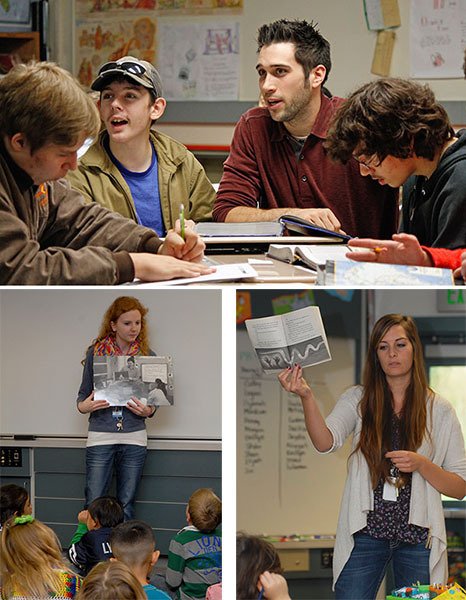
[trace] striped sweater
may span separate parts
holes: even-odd
[[[168,585],[173,588],[178,588],[177,595],[180,600],[189,600],[197,598],[205,598],[207,589],[210,585],[220,582],[222,574],[221,561],[221,526],[209,534],[203,533],[193,526],[187,526],[178,532],[174,539],[170,542],[166,578]]]

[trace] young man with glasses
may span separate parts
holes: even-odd
[[[248,110],[237,124],[214,207],[214,219],[218,221],[272,221],[287,213],[302,217],[315,224],[337,231],[341,229],[354,236],[388,237],[397,230],[397,191],[387,188],[381,188],[377,183],[362,177],[355,161],[342,165],[330,160],[323,146],[329,124],[337,108],[345,101],[341,98],[327,96],[321,92],[331,69],[330,46],[311,22],[282,20],[260,27],[258,34],[258,58],[256,67],[263,106]]]
[[[420,245],[438,248],[464,248],[466,241],[466,129],[455,133],[445,110],[436,100],[429,86],[398,78],[383,78],[364,85],[351,94],[338,113],[329,132],[326,147],[331,157],[344,163],[358,161],[361,175],[368,176],[382,186],[397,188],[406,183],[403,196],[401,232],[415,235]]]
[[[186,277],[213,271],[198,263],[203,257],[204,244],[193,230],[186,228],[184,239],[173,230],[168,233],[163,244],[155,232],[98,205],[85,204],[80,194],[72,190],[64,178],[68,171],[76,168],[78,151],[86,139],[97,135],[100,125],[100,118],[94,103],[69,73],[51,62],[15,66],[0,82],[0,285],[111,285],[132,281],[135,277],[147,281],[167,280],[176,277]]]
[[[173,227],[183,204],[186,218],[196,221],[210,220],[215,192],[200,163],[185,146],[168,136],[154,130],[152,125],[165,113],[166,101],[162,95],[162,84],[158,71],[148,62],[127,55],[119,60],[103,64],[90,88],[101,93],[98,106],[105,129],[80,160],[77,170],[69,173],[68,178],[72,186],[82,194],[86,201],[98,203],[156,231],[159,235],[164,236],[167,229]]]

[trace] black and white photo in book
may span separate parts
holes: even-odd
[[[174,378],[172,358],[168,356],[120,356],[114,355],[112,356],[94,356],[94,400],[107,400],[111,406],[125,406],[132,396],[150,405],[161,406],[174,404]]]
[[[305,367],[332,360],[327,339],[319,308],[314,305],[285,314],[255,319],[250,319],[245,321],[246,326],[251,343],[265,373],[277,372],[297,364]]]

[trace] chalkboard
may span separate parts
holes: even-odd
[[[346,475],[346,463],[350,450],[349,441],[338,452],[326,455],[318,455],[311,445],[305,427],[301,404],[298,397],[283,391],[275,375],[266,375],[262,372],[246,332],[238,329],[237,341],[237,529],[259,534],[335,534],[340,500]],[[329,343],[333,361],[304,369],[305,377],[311,383],[321,410],[325,416],[329,414],[340,394],[354,382],[355,344],[353,339],[330,337]]]
[[[149,310],[147,315],[151,347],[158,355],[169,355],[173,358],[175,391],[173,407],[160,407],[155,418],[146,421],[149,436],[159,438],[221,439],[221,290],[138,290],[121,288],[109,290],[84,289],[0,290],[0,423],[2,435],[17,434],[47,436],[87,436],[87,417],[77,411],[75,402],[82,375],[82,362],[86,349],[97,334],[105,310],[118,296],[129,295],[137,297]]]

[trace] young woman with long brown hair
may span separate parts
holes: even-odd
[[[352,451],[348,460],[348,473],[340,511],[334,555],[334,583],[337,599],[375,599],[389,561],[393,561],[396,586],[409,585],[419,580],[423,583],[445,582],[447,573],[446,532],[440,494],[462,499],[466,493],[466,462],[463,437],[458,419],[451,405],[428,387],[421,342],[413,318],[390,313],[380,318],[373,328],[364,368],[362,385],[352,387],[341,396],[330,415],[324,421],[310,387],[303,377],[301,366],[290,367],[278,375],[284,389],[301,397],[307,430],[317,452],[326,453],[340,449],[348,436],[353,435]]]
[[[151,405],[147,405],[134,397],[123,407],[110,406],[106,400],[94,400],[93,383],[93,362],[94,356],[124,355],[129,356],[154,354],[149,346],[146,317],[148,310],[136,297],[124,296],[116,299],[106,311],[98,334],[87,350],[84,366],[82,382],[77,399],[77,407],[80,413],[89,413],[89,428],[86,452],[86,507],[96,498],[107,495],[114,469],[116,473],[117,496],[123,507],[126,521],[133,518],[135,494],[142,474],[146,455],[147,439],[145,419],[154,415],[158,407]]]

